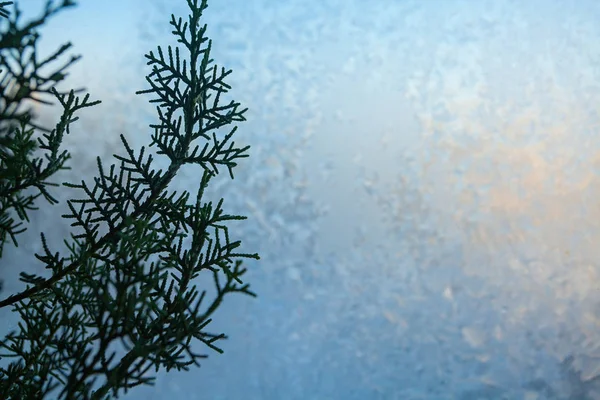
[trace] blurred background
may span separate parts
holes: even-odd
[[[240,160],[232,181],[225,172],[213,181],[211,196],[224,199],[225,213],[247,215],[249,220],[229,224],[231,235],[241,240],[244,252],[259,252],[261,261],[247,260],[247,280],[259,298],[230,295],[217,312],[211,330],[226,333],[231,339],[220,342],[224,355],[197,346],[210,357],[190,372],[159,373],[156,386],[137,388],[123,396],[128,399],[263,399],[267,400],[460,399],[600,399],[600,245],[600,146],[598,105],[600,101],[600,2],[589,0],[570,2],[555,0],[373,0],[211,0],[203,18],[213,43],[211,54],[217,64],[232,69],[230,97],[250,108],[234,139],[238,145],[251,144],[250,158]],[[176,42],[168,22],[172,13],[187,20],[188,10],[185,0],[79,0],[78,6],[60,13],[41,28],[40,49],[45,56],[69,40],[75,45],[71,54],[83,54],[59,89],[83,87],[102,104],[80,111],[63,146],[72,153],[71,170],[56,174],[54,182],[90,180],[97,174],[95,156],[113,164],[112,153],[125,154],[118,135],[122,133],[138,149],[149,144],[157,114],[149,96],[133,93],[149,87],[144,78],[150,71],[143,54]],[[64,250],[70,227],[59,215],[68,211],[65,201],[80,193],[66,188],[50,190],[63,203],[52,207],[40,199],[40,211],[32,213],[28,231],[18,236],[19,248],[7,242],[0,270],[5,285],[1,298],[23,289],[17,274],[22,271],[43,273],[43,266],[32,254],[42,250],[39,232],[45,232],[54,251]],[[174,187],[195,192],[199,178],[197,169],[182,170]],[[45,1],[21,0],[24,21],[40,15]],[[53,127],[61,108],[39,107],[40,122]],[[1,309],[2,335],[17,323],[9,311]],[[160,155],[155,169],[168,165]]]

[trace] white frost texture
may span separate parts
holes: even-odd
[[[261,261],[243,261],[250,271],[246,278],[259,298],[231,295],[217,312],[212,331],[227,333],[223,355],[198,347],[211,356],[191,372],[160,373],[155,387],[133,388],[126,399],[295,400],[600,399],[600,53],[600,1],[527,0],[210,0],[205,16],[216,64],[232,69],[230,97],[249,107],[248,122],[240,123],[235,143],[253,146],[234,170],[234,181],[225,172],[213,181],[212,196],[224,199],[224,212],[249,216],[229,228],[246,253],[259,252]],[[97,154],[110,166],[112,153],[125,154],[118,136],[122,132],[137,148],[150,143],[157,115],[149,96],[136,96],[133,92],[147,88],[144,53],[176,42],[168,24],[171,13],[187,18],[185,0],[113,1],[85,1],[40,30],[49,51],[69,39],[83,58],[60,88],[85,86],[92,100],[101,99],[103,104],[82,111],[64,145],[73,155],[71,171],[61,172],[54,181],[92,181]],[[42,202],[17,249],[8,241],[0,271],[7,284],[1,298],[22,288],[16,277],[21,270],[44,273],[32,253],[42,250],[38,232],[46,232],[57,252],[70,228],[60,217],[73,190],[52,191],[63,203],[53,208]],[[183,170],[172,189],[196,191],[198,169]],[[26,0],[25,17],[38,15],[44,2]],[[2,327],[14,327],[15,320],[1,309]]]

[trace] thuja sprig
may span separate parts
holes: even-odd
[[[152,51],[146,57],[153,70],[146,78],[151,87],[136,94],[155,93],[159,123],[150,125],[154,130],[151,144],[159,148],[158,154],[168,156],[169,165],[166,171],[151,169],[153,156],[144,156],[144,146],[137,156],[122,134],[121,138],[127,154],[113,156],[121,162],[118,168],[113,164],[107,172],[97,157],[98,173],[91,188],[85,182],[63,185],[84,191],[85,197],[67,201],[71,213],[62,215],[82,230],[66,243],[71,254],[66,258],[51,252],[42,233],[44,255],[35,255],[53,273],[50,278],[21,273],[21,280],[27,284],[27,289],[0,302],[0,307],[11,305],[21,315],[20,332],[11,332],[0,344],[7,352],[3,357],[17,358],[7,369],[0,368],[0,398],[42,398],[53,390],[60,390],[57,398],[104,398],[143,384],[153,384],[154,377],[147,374],[150,369],[186,369],[208,355],[192,351],[193,339],[218,352],[222,352],[215,343],[227,336],[206,331],[214,313],[228,293],[237,292],[255,296],[243,282],[242,258],[260,259],[258,254],[235,252],[242,242],[230,240],[227,222],[247,217],[222,213],[223,198],[214,206],[212,202],[203,202],[204,193],[211,179],[219,173],[219,166],[226,166],[232,179],[235,159],[245,157],[250,146],[235,148],[231,139],[236,127],[219,140],[217,130],[235,121],[243,121],[246,109],[238,110],[239,103],[219,104],[220,96],[231,88],[223,80],[232,71],[218,70],[209,57],[211,42],[205,37],[206,25],[199,29],[201,15],[207,7],[207,0],[186,0],[191,12],[186,24],[171,15],[172,30],[189,55],[189,70],[187,60],[180,62],[180,49],[168,47],[168,61],[159,46],[157,58]],[[202,166],[195,203],[188,205],[189,193],[169,192],[168,185],[186,163]],[[216,293],[212,300],[207,300],[207,292],[198,290],[192,280],[207,275],[213,280]],[[118,342],[125,348],[121,357],[113,348]],[[198,144],[191,150],[193,141],[205,140],[201,152]],[[101,224],[108,232],[99,235]],[[156,261],[149,261],[151,256],[158,256]]]
[[[33,128],[27,128],[29,117],[23,118],[20,123],[20,128],[14,131],[15,137],[0,137],[0,168],[0,231],[2,231],[0,249],[0,258],[2,254],[2,249],[5,235],[9,234],[13,242],[17,247],[16,234],[21,233],[26,229],[16,230],[22,223],[14,224],[14,220],[8,214],[9,208],[14,208],[20,219],[30,221],[26,211],[39,209],[33,205],[35,199],[42,195],[51,204],[58,204],[57,200],[47,191],[46,186],[58,186],[58,184],[47,181],[53,174],[62,169],[71,169],[63,165],[71,156],[66,150],[59,154],[59,148],[65,133],[70,134],[69,124],[79,119],[73,116],[75,112],[83,108],[92,106],[100,103],[100,101],[88,102],[89,95],[85,96],[82,102],[71,92],[65,102],[65,95],[60,95],[53,87],[52,92],[56,95],[64,109],[63,113],[57,126],[48,134],[43,134],[43,138],[37,138],[41,148],[49,152],[45,156],[47,164],[43,167],[43,160],[39,157],[29,159],[30,153],[37,147],[31,138],[34,132]],[[32,187],[38,188],[39,194],[23,196],[20,194],[23,190]]]
[[[3,16],[7,17],[8,26],[0,38],[0,69],[3,73],[0,83],[0,122],[17,122],[32,112],[30,108],[22,112],[18,112],[23,100],[29,100],[43,104],[51,105],[51,102],[42,98],[42,94],[51,94],[54,87],[68,76],[65,70],[80,59],[81,55],[73,56],[59,68],[45,73],[41,71],[60,58],[72,46],[71,42],[64,44],[43,60],[38,59],[37,43],[40,36],[36,29],[46,23],[48,19],[64,9],[77,5],[73,0],[64,0],[59,4],[55,6],[52,0],[47,0],[42,17],[30,21],[23,26],[19,28],[19,19],[22,13],[16,5],[14,16],[8,16],[8,12],[4,10]],[[51,130],[40,125],[36,125],[32,119],[28,124],[47,133]],[[3,2],[0,6],[11,4],[13,2]],[[77,93],[85,90],[81,88],[73,91]],[[6,133],[6,127],[3,127],[2,133]],[[68,94],[64,92],[60,94]]]
[[[27,228],[18,229],[23,223],[17,223],[9,214],[10,209],[14,208],[20,220],[29,222],[28,210],[36,210],[34,201],[42,194],[50,204],[57,204],[56,199],[47,191],[46,186],[59,186],[46,180],[57,171],[71,169],[64,165],[71,155],[65,151],[58,156],[58,150],[65,131],[48,129],[33,122],[32,107],[20,112],[24,101],[28,100],[44,104],[53,104],[41,96],[48,94],[69,94],[56,91],[55,86],[67,76],[64,70],[81,58],[73,55],[62,67],[45,73],[42,70],[59,59],[71,46],[70,42],[63,45],[46,59],[39,60],[37,54],[37,42],[40,34],[35,29],[42,25],[52,16],[64,9],[76,5],[72,0],[64,0],[54,7],[52,0],[47,2],[42,16],[27,23],[23,26],[19,26],[20,11],[15,3],[15,13],[9,18],[9,12],[3,8],[14,2],[0,2],[0,15],[8,25],[0,37],[0,243],[0,258],[8,235],[12,239],[13,245],[18,246],[16,236]],[[30,159],[31,153],[38,148],[49,151],[50,155],[46,155],[47,166],[42,169],[42,158]],[[87,97],[82,104],[66,110],[63,119],[72,111],[98,103],[86,103]],[[22,196],[21,193],[27,188],[38,188],[39,194]],[[42,131],[47,142],[40,138],[33,140],[34,128]],[[84,89],[76,89],[73,93],[79,92]],[[73,101],[72,95],[68,101]]]

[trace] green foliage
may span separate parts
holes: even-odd
[[[42,69],[59,58],[71,47],[70,43],[65,44],[43,61],[37,58],[37,42],[39,35],[35,28],[44,24],[47,19],[63,9],[75,5],[71,0],[65,0],[54,8],[52,2],[47,2],[43,15],[20,28],[18,23],[21,13],[17,6],[14,16],[7,20],[8,26],[0,38],[0,70],[2,74],[0,81],[0,249],[0,258],[8,235],[10,236],[14,245],[18,246],[16,235],[25,231],[25,227],[18,230],[23,222],[16,223],[9,215],[9,210],[14,208],[20,220],[30,221],[26,210],[36,210],[34,200],[42,195],[51,204],[57,203],[56,199],[47,191],[46,186],[59,186],[47,180],[50,176],[61,169],[71,169],[63,165],[71,157],[67,151],[58,154],[64,133],[69,133],[68,121],[75,121],[71,114],[80,109],[100,102],[87,103],[87,96],[81,104],[73,105],[73,95],[67,101],[71,103],[62,115],[60,129],[50,130],[32,123],[34,115],[31,107],[24,111],[19,111],[25,100],[46,104],[53,104],[41,97],[45,94],[56,94],[55,85],[66,77],[64,70],[78,60],[81,56],[74,56],[60,68],[44,74]],[[47,165],[42,169],[42,158],[30,159],[31,153],[38,148],[38,142],[40,148],[47,151]],[[32,138],[35,128],[45,132],[45,140],[39,138],[37,143]],[[40,192],[35,195],[21,196],[23,190],[35,187]],[[1,2],[0,7],[0,15],[8,18],[7,11],[3,8],[13,2]],[[78,88],[73,94],[83,90]],[[63,97],[68,93],[60,93]]]
[[[219,70],[209,57],[212,42],[205,37],[206,25],[199,28],[201,15],[207,6],[206,0],[186,0],[191,13],[186,23],[172,15],[170,23],[188,58],[181,63],[179,47],[168,47],[166,58],[161,47],[145,56],[153,71],[145,78],[151,87],[135,94],[155,94],[151,102],[157,103],[158,123],[149,126],[155,130],[149,147],[156,145],[158,154],[169,158],[167,171],[151,169],[153,157],[144,155],[144,146],[137,155],[121,134],[126,154],[113,156],[121,163],[107,169],[97,157],[98,174],[92,188],[85,183],[63,185],[83,192],[81,197],[67,201],[71,214],[62,215],[81,230],[65,242],[70,252],[69,258],[51,251],[42,232],[43,254],[34,254],[52,273],[50,279],[21,272],[21,280],[28,285],[25,290],[0,301],[0,308],[9,306],[20,315],[19,332],[10,332],[0,344],[5,351],[0,356],[17,359],[6,368],[0,368],[0,399],[39,399],[50,395],[62,399],[104,399],[141,384],[152,384],[154,378],[147,373],[151,368],[186,369],[208,355],[192,352],[193,339],[220,353],[216,343],[226,336],[205,331],[226,294],[237,292],[255,296],[241,279],[245,272],[241,258],[259,259],[259,255],[234,252],[242,243],[230,240],[227,221],[247,219],[242,216],[223,214],[223,198],[216,204],[202,201],[209,182],[224,165],[233,179],[234,159],[246,157],[249,147],[235,148],[232,139],[236,126],[220,139],[216,133],[226,125],[245,120],[239,103],[219,104],[221,96],[231,88],[223,81],[232,71]],[[25,158],[33,148],[28,117],[19,118],[20,127],[13,129],[14,136],[3,139],[5,149],[0,178],[13,192],[1,185],[3,202],[29,184],[43,192],[41,181],[62,167],[69,155],[57,155],[58,146],[78,110],[98,103],[88,101],[88,94],[81,103],[72,90],[68,96],[52,90],[64,109],[63,116],[40,147],[50,152],[49,165],[55,166],[47,172]],[[190,193],[169,192],[168,185],[185,164],[197,164],[202,167],[195,202],[188,204]],[[192,281],[208,274],[214,283],[216,296],[208,301],[207,291],[200,292]],[[11,37],[26,37],[13,29],[0,40],[1,44],[16,43]],[[24,213],[27,205],[6,201]],[[113,348],[120,343],[124,349],[121,355]],[[107,233],[99,235],[100,226],[106,227]],[[194,141],[202,141],[203,145],[192,147]],[[5,223],[1,231],[11,232]],[[148,262],[154,254],[159,260]],[[65,0],[62,6],[74,4]]]

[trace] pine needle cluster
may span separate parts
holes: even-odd
[[[245,121],[244,110],[234,101],[220,105],[221,96],[232,88],[224,81],[232,70],[219,69],[210,58],[211,41],[205,37],[206,25],[200,26],[200,19],[207,6],[207,0],[186,0],[190,13],[186,23],[171,14],[172,31],[183,48],[169,46],[166,53],[159,47],[145,56],[152,71],[146,78],[150,88],[135,93],[155,95],[150,101],[157,104],[158,122],[149,126],[154,130],[149,147],[157,146],[157,154],[168,158],[169,166],[165,171],[152,169],[153,156],[145,154],[145,147],[136,153],[121,134],[125,154],[113,155],[120,163],[106,168],[97,157],[98,174],[92,187],[83,182],[62,184],[80,192],[80,197],[67,201],[70,213],[64,215],[79,232],[71,233],[71,241],[64,240],[71,255],[64,257],[50,249],[42,232],[41,237],[44,253],[34,255],[52,273],[49,278],[21,272],[26,289],[0,301],[0,307],[10,307],[20,315],[19,332],[10,332],[0,343],[0,358],[14,359],[7,368],[0,368],[0,399],[41,399],[50,396],[61,399],[105,399],[142,384],[154,384],[149,369],[187,369],[208,355],[194,352],[191,345],[198,342],[218,352],[223,352],[215,343],[226,336],[206,331],[213,315],[227,294],[236,292],[256,296],[243,281],[242,258],[260,259],[258,255],[236,252],[242,242],[230,240],[227,221],[247,219],[242,216],[224,214],[222,198],[216,205],[203,199],[210,180],[226,167],[232,180],[236,159],[246,157],[249,146],[237,149],[231,139],[237,127],[222,136],[219,131],[228,124]],[[46,178],[63,167],[69,153],[58,154],[58,148],[77,111],[100,102],[88,102],[89,94],[81,101],[73,92],[62,94],[52,87],[50,91],[65,109],[54,130],[37,141],[47,152],[48,167],[42,168],[42,160],[30,161],[27,157],[34,147],[28,114],[22,117],[12,115],[19,125],[10,127],[1,142],[0,188],[4,216],[7,204],[23,212],[34,202],[19,202],[18,193],[25,187],[36,186],[47,199],[53,199],[44,188]],[[198,164],[201,168],[195,202],[188,204],[190,193],[169,192],[168,185],[186,164]],[[28,36],[18,32],[15,22],[0,40],[2,57],[8,48],[23,53]],[[215,296],[209,299],[206,291],[200,292],[193,282],[202,273],[214,282]],[[16,245],[14,225],[3,218],[0,233],[10,235]],[[34,75],[28,86],[21,82],[19,88],[38,89],[41,82]],[[73,5],[73,1],[65,0],[59,8],[46,7],[46,12]],[[65,74],[59,69],[48,78],[60,80]],[[9,95],[7,85],[2,84],[2,96]],[[115,350],[115,343],[122,346],[121,354]],[[107,233],[99,234],[101,226]]]

